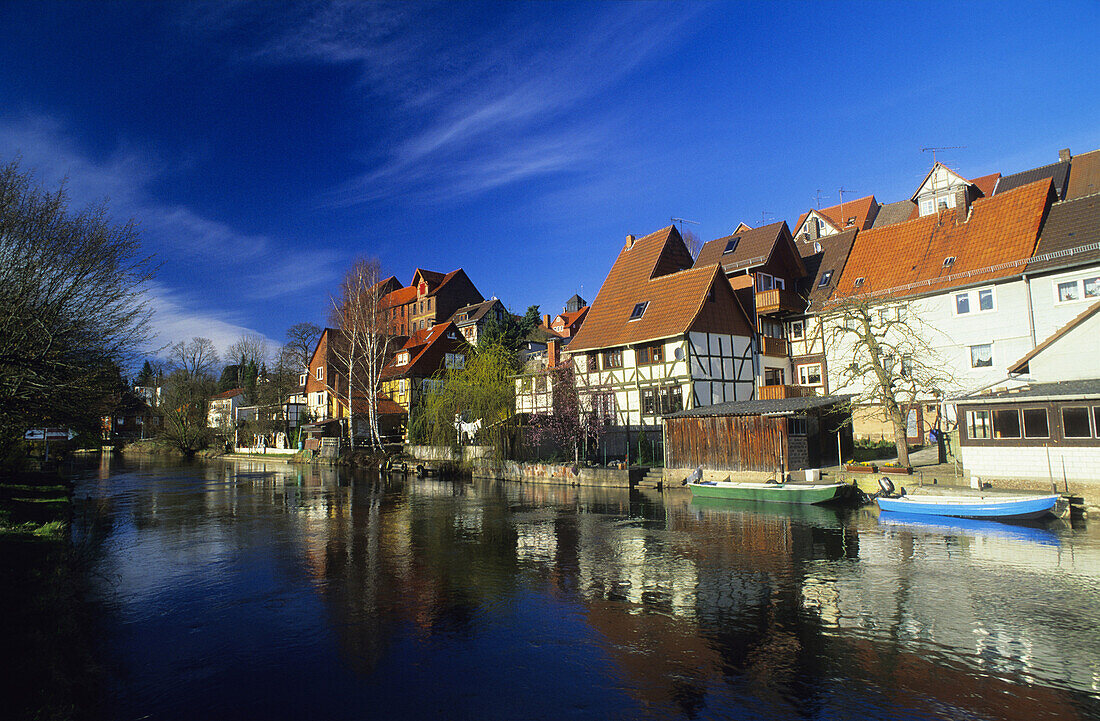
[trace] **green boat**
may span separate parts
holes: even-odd
[[[821,484],[807,483],[766,483],[719,481],[715,482],[693,482],[688,484],[694,497],[726,499],[731,500],[784,503],[791,504],[819,504],[845,500],[849,497],[852,487],[844,483]]]

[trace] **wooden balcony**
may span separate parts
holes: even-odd
[[[798,293],[787,289],[772,289],[755,293],[756,311],[758,315],[769,315],[795,313],[802,313],[806,307],[806,302]]]
[[[787,385],[765,385],[760,387],[760,396],[762,400],[775,400],[791,398],[808,397],[815,395],[815,389],[807,386]]]
[[[788,343],[786,339],[782,338],[777,338],[765,335],[760,336],[761,344],[761,354],[773,357],[788,357]]]

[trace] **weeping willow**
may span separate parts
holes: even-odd
[[[434,445],[458,445],[458,435],[455,424],[457,418],[470,423],[480,420],[481,426],[474,439],[477,444],[490,447],[495,461],[511,457],[516,437],[514,376],[515,365],[513,352],[499,342],[476,347],[461,369],[442,369],[433,378],[432,389],[424,397],[417,423],[428,442]]]

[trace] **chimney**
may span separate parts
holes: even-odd
[[[542,315],[542,325],[548,329],[550,328],[551,317],[547,314]]]
[[[806,222],[808,229],[810,240],[816,240],[820,238],[819,231],[818,219],[812,215],[807,218]]]
[[[1066,162],[1071,159],[1070,148],[1064,148],[1059,151],[1059,162]]]
[[[557,366],[559,362],[559,341],[555,339],[550,339],[547,343],[547,366],[552,368]]]
[[[968,217],[970,202],[970,195],[969,186],[964,185],[955,190],[955,197],[956,205],[955,209],[956,215],[956,221],[958,224],[965,223]]]
[[[625,249],[631,249],[636,239],[633,234],[627,234],[625,242]]]

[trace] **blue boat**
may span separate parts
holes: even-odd
[[[879,497],[877,502],[881,511],[918,515],[997,520],[1024,520],[1040,518],[1052,512],[1059,498],[1059,495],[1031,496],[958,496],[918,495],[895,498]]]

